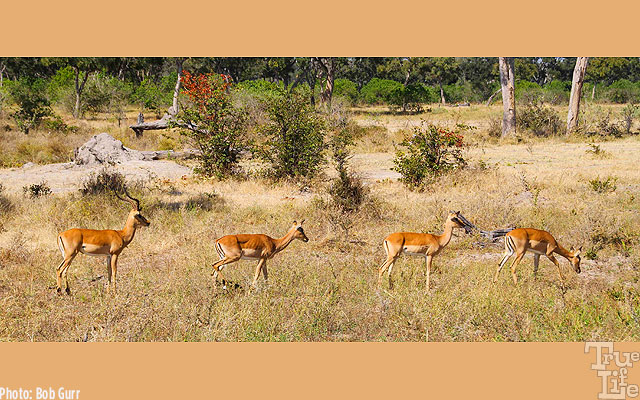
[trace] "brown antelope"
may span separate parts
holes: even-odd
[[[233,263],[241,259],[249,259],[258,260],[253,281],[255,287],[261,271],[266,282],[268,275],[266,261],[272,258],[278,253],[285,249],[294,239],[299,239],[305,242],[309,240],[305,234],[302,226],[303,220],[299,223],[293,220],[293,224],[287,233],[281,238],[275,239],[263,234],[249,234],[227,235],[215,241],[215,248],[220,258],[221,259],[212,265],[214,271],[213,274],[217,285],[219,275],[222,281],[224,290],[226,287],[225,281],[222,275],[222,270],[225,265]]]
[[[69,229],[63,232],[57,238],[59,248],[64,259],[57,268],[57,292],[62,293],[61,281],[64,276],[67,294],[71,294],[67,276],[68,269],[72,261],[79,252],[92,256],[106,256],[107,274],[109,283],[115,292],[116,288],[117,261],[120,254],[133,239],[137,228],[143,226],[149,226],[150,222],[142,215],[139,200],[131,197],[125,189],[127,200],[115,193],[118,199],[129,202],[132,206],[123,230],[116,230]]]
[[[570,261],[576,273],[581,273],[580,265],[581,259],[580,257],[581,247],[576,250],[568,251],[558,244],[552,235],[546,231],[530,228],[519,228],[511,231],[505,236],[505,254],[497,269],[493,282],[497,281],[499,273],[510,257],[516,254],[516,257],[511,266],[511,271],[514,283],[517,284],[516,268],[527,251],[534,253],[534,276],[536,276],[538,269],[540,256],[545,255],[556,265],[561,281],[563,281],[563,277],[558,260],[554,257],[553,253],[557,253]]]
[[[378,284],[382,285],[382,276],[387,270],[389,286],[391,289],[393,285],[391,276],[393,267],[398,257],[404,253],[413,256],[421,256],[425,258],[427,272],[426,279],[426,287],[429,291],[431,265],[433,257],[440,253],[445,246],[450,242],[454,228],[467,228],[463,222],[459,219],[460,215],[459,212],[450,211],[444,225],[444,233],[441,235],[436,235],[425,233],[399,232],[393,233],[386,237],[383,244],[387,257],[384,263],[379,267],[378,276]]]

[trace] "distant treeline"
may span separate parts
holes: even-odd
[[[303,86],[314,89],[312,93],[326,92],[327,78],[331,79],[333,97],[341,97],[351,104],[380,104],[408,108],[420,103],[433,103],[486,102],[494,93],[499,101],[499,87],[498,58],[438,57],[333,58],[330,72],[323,63],[312,57],[266,58],[247,57],[239,58],[207,58],[185,58],[183,68],[193,73],[215,72],[229,75],[236,86],[253,91],[270,91],[277,87],[288,88]],[[120,109],[122,103],[139,105],[142,109],[159,111],[171,105],[177,75],[176,58],[112,57],[108,58],[0,58],[0,102],[11,100],[11,86],[27,82],[30,90],[40,89],[51,103],[84,112]],[[567,104],[575,58],[549,57],[530,57],[515,59],[516,97],[522,99],[532,96],[553,104]],[[588,99],[615,103],[640,102],[640,58],[592,58],[589,63],[583,95]]]

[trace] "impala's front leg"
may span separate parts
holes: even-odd
[[[108,255],[106,261],[106,267],[107,271],[108,285],[112,284],[111,283],[112,278],[111,261],[111,255]]]
[[[429,291],[430,289],[430,274],[433,256],[431,255],[427,255],[425,258],[426,267],[427,271],[426,278],[426,290]]]
[[[257,283],[258,278],[262,269],[262,268],[266,261],[264,258],[261,258],[258,264],[257,264],[252,285],[255,287]]]
[[[265,283],[268,279],[268,277],[267,264],[265,259],[262,268],[262,270],[265,281]]]
[[[539,267],[540,254],[534,254],[534,278],[537,278],[537,275]]]
[[[117,268],[118,254],[114,254],[110,256],[111,266],[112,282],[110,282],[110,286],[114,294],[117,293]]]

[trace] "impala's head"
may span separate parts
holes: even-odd
[[[455,212],[454,211],[450,211],[447,218],[446,224],[451,224],[455,228],[463,228],[467,229],[467,227],[464,223],[461,216],[459,211]]]
[[[305,242],[309,241],[308,237],[305,235],[304,230],[302,226],[305,220],[304,219],[298,223],[297,221],[293,221],[292,230],[295,230],[293,238],[295,239],[299,239]]]
[[[579,249],[572,249],[571,252],[572,256],[570,259],[570,261],[576,273],[580,273],[581,271],[580,262],[581,264],[581,259],[580,255],[581,253],[582,247],[577,248]]]
[[[133,222],[134,227],[145,227],[150,225],[150,223],[141,213],[141,208],[139,200],[134,198],[130,196],[125,187],[124,191],[127,198],[126,199],[119,196],[118,193],[114,191],[114,193],[119,200],[125,201],[131,204],[132,208],[129,214],[129,219],[134,221]]]

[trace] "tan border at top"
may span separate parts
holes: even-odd
[[[355,0],[331,0],[307,2],[297,0],[247,1],[188,1],[180,2],[161,0],[90,2],[85,0],[37,1],[4,1],[1,10],[0,36],[2,40],[0,55],[7,56],[369,56],[576,56],[630,56],[638,51],[631,45],[637,37],[637,19],[640,4],[627,0],[592,1],[542,0],[533,2],[497,0],[405,1]]]

